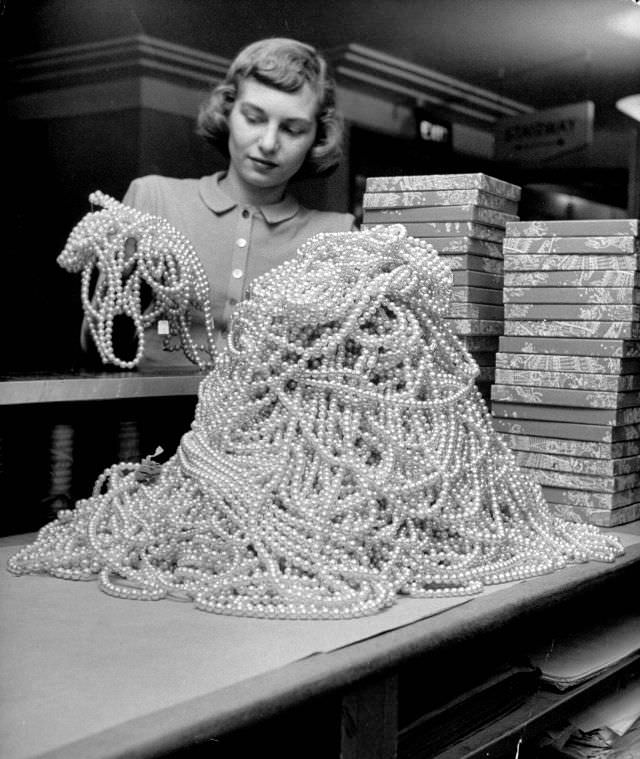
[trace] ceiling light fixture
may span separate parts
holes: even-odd
[[[636,94],[630,95],[620,99],[616,102],[616,108],[625,115],[640,122],[640,93]]]
[[[617,13],[613,15],[607,20],[606,24],[609,29],[621,36],[631,39],[640,39],[640,8],[634,9],[630,7],[625,10]],[[640,1],[636,5],[640,5]]]

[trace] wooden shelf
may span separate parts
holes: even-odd
[[[505,716],[459,741],[454,745],[432,757],[432,759],[489,759],[502,756],[509,751],[515,756],[519,739],[532,740],[547,728],[559,723],[567,715],[587,705],[597,698],[612,690],[622,679],[640,677],[640,654],[636,654],[609,668],[604,672],[591,678],[587,681],[564,692],[558,692],[540,689],[521,705]],[[398,759],[403,759],[400,753]]]
[[[161,372],[98,372],[66,373],[20,376],[0,375],[0,406],[12,406],[24,404],[35,404],[173,396],[185,396],[196,395],[199,385],[205,374],[197,369],[174,369],[168,368]]]

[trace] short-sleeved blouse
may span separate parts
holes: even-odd
[[[315,211],[302,206],[289,194],[279,203],[258,207],[242,205],[225,194],[219,183],[224,176],[224,171],[197,179],[179,179],[152,175],[133,180],[122,202],[141,211],[165,218],[191,241],[205,269],[209,281],[218,348],[223,344],[232,310],[245,294],[250,281],[292,257],[303,242],[319,232],[340,232],[354,229],[354,218],[351,214]],[[168,365],[192,365],[181,351],[165,352],[155,327],[148,330],[145,336],[145,357],[141,366]],[[194,314],[192,333],[197,341],[204,341],[203,322]]]

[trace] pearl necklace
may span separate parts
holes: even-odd
[[[72,273],[81,272],[81,299],[89,329],[102,361],[128,370],[138,365],[144,354],[145,330],[161,319],[166,320],[168,336],[163,339],[164,347],[169,350],[182,349],[187,357],[202,369],[212,366],[215,348],[214,329],[207,275],[192,245],[180,232],[162,218],[137,211],[98,191],[88,196],[91,204],[101,206],[102,210],[89,213],[75,226],[57,260],[60,266]],[[137,338],[137,351],[133,360],[124,360],[115,355],[113,344],[114,318],[122,314],[133,321]],[[203,311],[207,340],[207,345],[196,345],[190,333],[190,311],[193,307]],[[141,304],[141,288],[144,281],[151,289],[153,296],[151,305],[143,312]],[[90,287],[97,274],[97,281],[92,295]]]
[[[485,585],[530,577],[586,560],[612,561],[624,551],[619,541],[586,524],[571,523],[551,515],[537,483],[516,465],[513,455],[492,429],[491,419],[473,381],[479,368],[445,323],[453,275],[431,246],[407,236],[402,226],[352,233],[319,234],[303,245],[296,258],[254,280],[249,298],[234,310],[228,346],[200,386],[196,417],[174,456],[163,465],[119,463],[104,472],[91,495],[41,530],[38,539],[9,559],[13,573],[42,572],[69,579],[87,580],[98,576],[101,590],[122,598],[153,600],[169,596],[191,599],[198,609],[216,613],[274,618],[345,618],[375,613],[404,595],[436,597],[480,592]]]

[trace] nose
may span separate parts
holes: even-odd
[[[260,137],[259,146],[261,150],[264,154],[272,154],[278,149],[278,126],[274,123],[267,123],[264,128]]]

